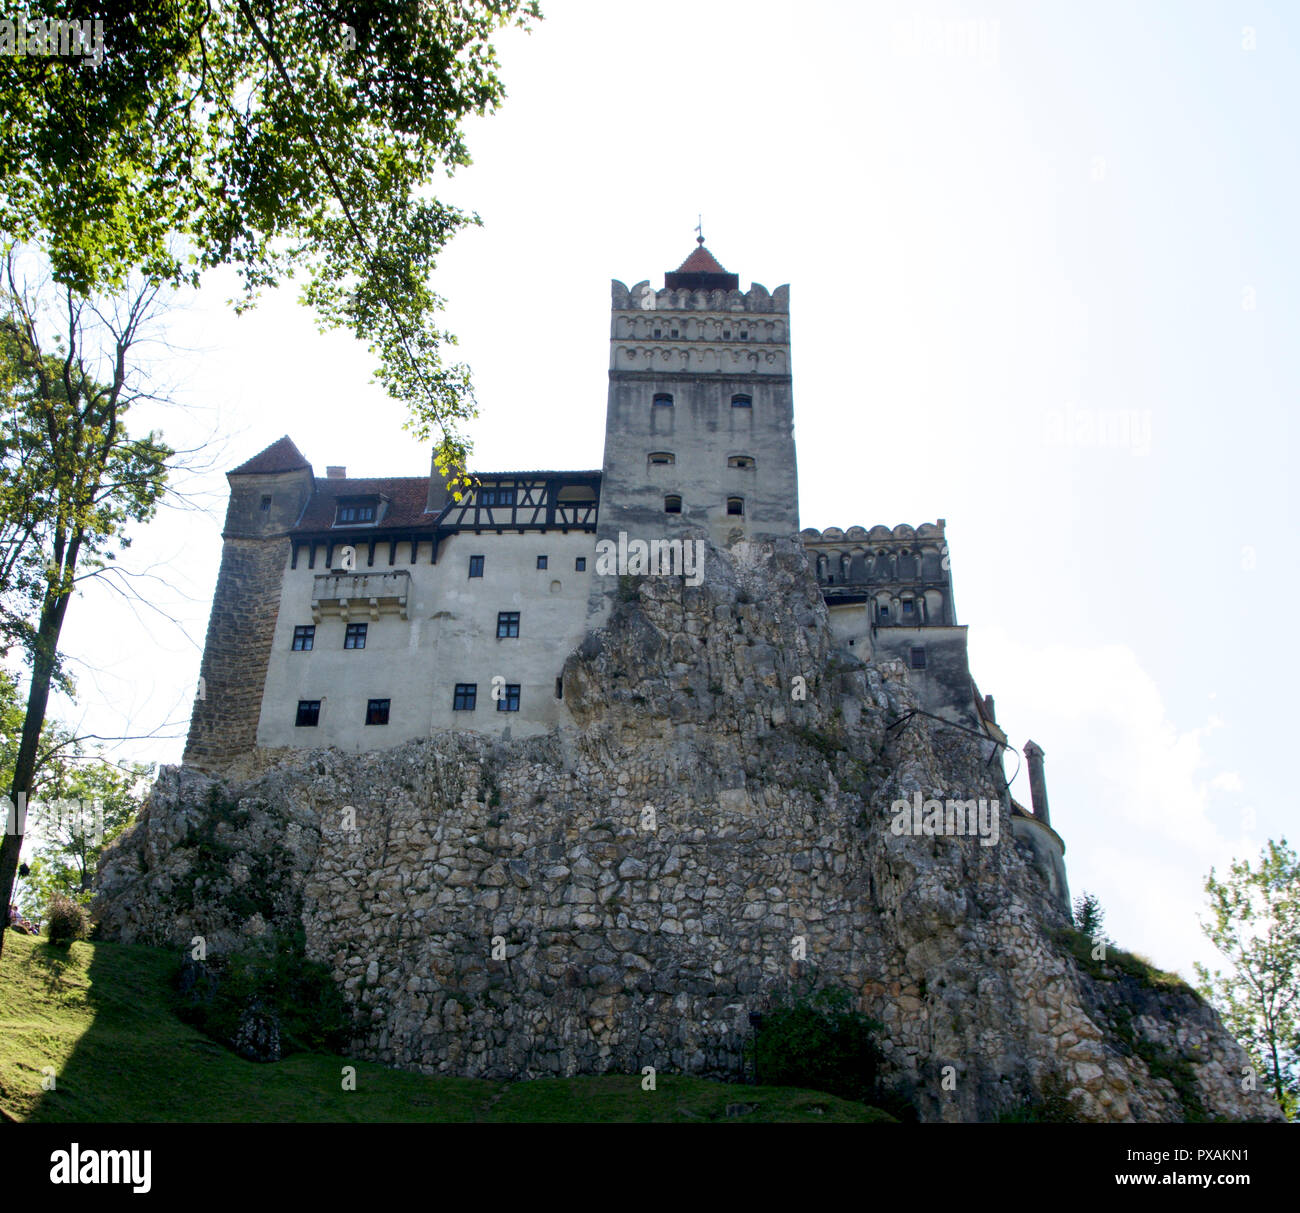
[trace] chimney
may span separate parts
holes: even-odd
[[[1024,748],[1024,752],[1028,760],[1033,815],[1045,825],[1050,826],[1050,820],[1043,762],[1045,751],[1030,739]]]
[[[326,475],[328,479],[346,479],[347,472],[345,466],[327,466],[326,471]]]
[[[995,705],[994,697],[990,694],[984,695],[984,705],[987,716],[990,721],[996,724]]]

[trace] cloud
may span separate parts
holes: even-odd
[[[1020,748],[1030,736],[1044,748],[1053,825],[1066,840],[1068,877],[1073,895],[1085,889],[1098,895],[1107,914],[1106,929],[1121,947],[1142,952],[1158,965],[1192,976],[1192,961],[1213,962],[1216,955],[1200,933],[1196,917],[1204,913],[1203,879],[1213,865],[1222,871],[1234,855],[1252,854],[1260,844],[1226,837],[1214,818],[1245,786],[1235,771],[1211,771],[1205,739],[1228,724],[1220,715],[1210,715],[1192,728],[1179,728],[1171,719],[1159,686],[1127,645],[1031,647],[1002,629],[985,627],[971,637],[972,669],[983,690],[995,694],[1000,722]],[[1028,789],[1012,787],[1026,804]],[[1022,762],[1018,784],[1027,779]],[[1254,823],[1243,814],[1242,829]]]

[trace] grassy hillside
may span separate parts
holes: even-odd
[[[640,1075],[543,1080],[514,1083],[446,1077],[428,1078],[340,1057],[298,1054],[274,1065],[246,1062],[179,1021],[170,1011],[170,954],[162,950],[105,943],[75,943],[66,951],[39,939],[7,933],[0,968],[0,1111],[8,1120],[57,1122],[308,1121],[524,1122],[891,1121],[886,1113],[822,1093],[783,1088],[729,1085],[693,1078],[659,1075],[656,1092],[642,1091]],[[342,1069],[356,1066],[356,1091],[342,1091]],[[42,1089],[46,1068],[54,1070],[54,1090]]]

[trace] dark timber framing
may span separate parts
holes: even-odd
[[[398,544],[410,544],[409,564],[416,564],[427,543],[430,564],[436,564],[442,540],[452,534],[561,531],[597,532],[601,472],[480,475],[481,486],[488,489],[514,488],[514,504],[503,506],[478,504],[478,492],[470,492],[461,502],[451,501],[425,527],[396,529],[349,540],[336,530],[292,533],[291,569],[296,569],[305,550],[308,569],[316,569],[318,548],[323,550],[325,568],[332,567],[335,550],[351,543],[359,556],[364,547],[367,567],[374,566],[377,546],[388,544],[388,566],[396,564]],[[563,490],[575,490],[580,500],[559,500]]]

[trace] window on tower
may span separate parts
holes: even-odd
[[[728,468],[753,469],[755,466],[755,461],[752,456],[744,455],[737,455],[728,457]]]
[[[732,408],[748,408],[752,407],[752,397],[744,394],[738,394],[732,396],[731,403]]]
[[[726,503],[726,511],[729,516],[743,516],[744,512],[744,505],[743,498],[739,497],[729,497]]]
[[[648,463],[652,466],[667,466],[675,464],[675,455],[670,452],[661,452],[651,452],[648,457]]]
[[[674,403],[673,395],[665,393],[657,393],[653,398],[653,403],[655,406],[668,407],[672,407]]]
[[[680,496],[673,495],[665,496],[664,503],[664,509],[666,514],[682,514],[682,500]]]

